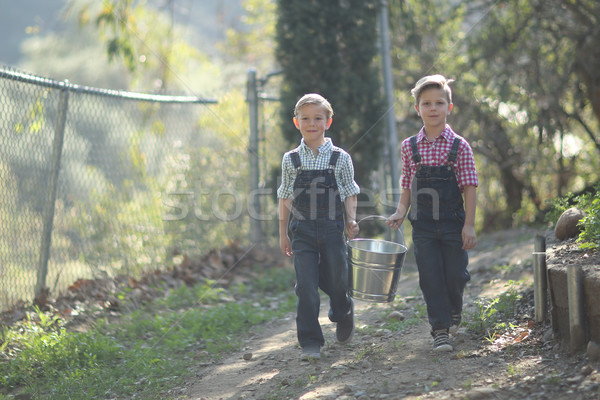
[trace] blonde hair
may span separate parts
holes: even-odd
[[[314,104],[323,107],[326,112],[328,119],[332,117],[334,113],[331,104],[322,96],[318,94],[314,93],[309,93],[301,97],[296,104],[294,110],[294,116],[298,116],[302,107],[309,104]]]
[[[420,97],[424,90],[431,88],[436,88],[441,89],[445,92],[448,102],[448,103],[452,103],[452,92],[449,84],[455,80],[446,78],[442,75],[437,74],[433,75],[426,76],[418,80],[415,86],[411,91],[411,93],[414,98],[417,105],[419,104]]]

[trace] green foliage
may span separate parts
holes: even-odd
[[[577,240],[581,249],[596,249],[600,248],[600,199],[597,194],[600,193],[600,184],[595,189],[595,193],[586,193],[578,198],[578,207],[585,212],[585,216],[580,222],[581,232]]]
[[[491,270],[496,273],[498,273],[503,276],[515,271],[519,270],[523,268],[523,265],[509,264],[506,264],[502,265],[496,265],[492,266]]]
[[[159,183],[163,193],[164,226],[169,238],[168,245],[174,253],[188,254],[201,254],[210,249],[220,248],[235,242],[245,243],[248,238],[249,224],[247,216],[248,192],[248,172],[247,139],[239,132],[239,126],[248,126],[243,93],[234,90],[223,97],[219,104],[214,106],[214,114],[201,115],[199,123],[205,131],[211,133],[199,143],[193,142],[167,157],[165,169]]]
[[[199,57],[198,51],[183,39],[185,32],[173,23],[173,8],[163,12],[157,10],[143,2],[138,2],[131,0],[104,0],[100,2],[88,0],[77,1],[71,2],[81,27],[86,26],[93,22],[104,45],[107,59],[111,62],[119,61],[127,68],[135,82],[142,82],[141,86],[155,88],[156,83],[160,84],[160,90],[180,86],[179,77],[183,76],[190,60]]]
[[[489,341],[493,341],[497,332],[507,329],[507,325],[506,321],[512,320],[517,314],[519,303],[522,297],[518,290],[517,283],[511,280],[505,286],[507,289],[499,296],[491,300],[481,299],[476,300],[477,311],[468,313],[469,317],[467,327],[470,331],[484,338]]]
[[[2,266],[4,273],[3,278],[2,290],[11,290],[16,286],[16,282],[10,282],[10,269],[15,268],[29,268],[35,265],[38,260],[36,251],[39,246],[39,230],[33,227],[43,227],[41,212],[36,211],[34,206],[25,206],[19,195],[20,187],[24,181],[19,182],[19,176],[13,172],[13,168],[7,163],[0,161],[0,190],[2,197],[0,204],[0,220],[2,229],[0,229],[0,242],[8,244],[0,247],[0,257],[4,260]],[[6,300],[3,292],[0,296],[1,301]],[[23,229],[28,225],[30,229]]]
[[[20,348],[15,358],[9,362],[0,364],[1,375],[0,382],[4,387],[33,386],[41,386],[33,393],[39,393],[44,390],[45,384],[54,382],[58,383],[63,379],[67,379],[77,373],[72,369],[91,370],[99,368],[104,361],[119,357],[120,349],[114,346],[110,339],[94,332],[86,333],[67,333],[64,328],[52,329],[44,322],[43,314],[38,312],[41,321],[35,322],[30,317],[20,330],[13,334],[10,338],[12,349],[19,344]]]
[[[243,0],[242,4],[244,8],[245,14],[242,20],[244,27],[238,30],[231,28],[227,29],[225,43],[220,46],[227,60],[232,59],[236,61],[240,61],[247,65],[253,65],[258,71],[265,72],[274,69],[274,58],[273,49],[275,46],[276,5],[275,0]]]
[[[208,281],[193,288],[183,287],[174,291],[166,299],[152,303],[147,309],[137,310],[109,324],[101,319],[87,332],[69,332],[63,326],[64,320],[46,314],[37,309],[25,322],[10,329],[2,329],[2,352],[7,361],[0,363],[0,385],[10,391],[18,388],[22,392],[31,394],[34,398],[59,400],[76,398],[81,400],[101,398],[164,398],[167,390],[179,384],[190,374],[198,360],[218,359],[230,351],[239,348],[244,334],[252,327],[293,310],[295,304],[293,291],[274,291],[271,301],[276,298],[280,305],[274,308],[267,308],[262,305],[264,295],[258,290],[250,287],[247,293],[257,295],[234,299],[226,290],[215,286],[214,282]],[[272,277],[267,269],[258,279],[264,282],[271,282],[274,287],[286,287],[293,274],[291,269],[285,274],[278,271]]]
[[[272,294],[284,292],[293,289],[295,282],[295,278],[294,274],[290,274],[290,270],[283,268],[278,269],[271,269],[268,274],[261,274],[252,285],[254,289],[258,290],[262,293],[267,294]]]
[[[168,308],[177,309],[181,309],[194,306],[200,301],[204,304],[213,304],[227,298],[227,294],[224,288],[216,286],[216,282],[208,279],[206,282],[197,285],[192,288],[185,286],[179,288],[172,291],[168,298],[164,300],[159,300],[158,303]]]
[[[495,307],[499,300],[497,298],[490,301],[487,301],[483,299],[479,299],[475,302],[478,308],[476,312],[470,314],[470,320],[468,327],[470,330],[479,334],[485,334],[492,329],[489,327],[495,328],[498,318],[495,314],[499,311]]]
[[[505,285],[507,289],[498,297],[499,301],[497,305],[498,311],[507,319],[514,318],[517,314],[519,302],[521,301],[522,297],[518,290],[519,283],[511,280]]]
[[[91,204],[87,202],[78,203],[71,213],[74,217],[69,224],[75,235],[85,240],[81,245],[83,250],[80,254],[82,261],[91,266],[96,270],[105,270],[114,273],[127,273],[133,275],[138,274],[149,266],[164,264],[166,259],[165,244],[169,242],[167,237],[162,233],[161,205],[158,198],[149,192],[135,190],[132,181],[121,190],[112,187],[104,193],[96,193]]]
[[[110,60],[121,58],[130,71],[134,71],[137,63],[135,51],[133,43],[137,29],[137,21],[134,15],[134,2],[131,0],[120,0],[118,1],[104,1],[102,7],[98,13],[95,20],[96,25],[109,35],[106,39],[107,54]],[[82,23],[88,19],[88,6],[81,11],[80,22]]]
[[[585,82],[591,82],[599,70],[597,57],[574,56],[587,46],[598,47],[596,28],[600,10],[597,3],[530,0],[513,0],[500,3],[488,0],[466,2],[390,0],[390,16],[392,48],[399,108],[403,114],[400,118],[400,133],[404,138],[416,132],[422,124],[413,109],[409,91],[419,77],[427,74],[440,73],[457,80],[452,84],[455,108],[448,121],[453,128],[470,142],[476,156],[479,178],[478,198],[486,198],[478,206],[479,222],[484,229],[502,228],[513,223],[537,223],[544,200],[559,193],[579,189],[598,180],[598,147],[594,132],[598,131],[598,118],[594,119],[594,107]],[[590,75],[583,79],[579,76],[584,70]],[[575,67],[578,63],[587,64],[585,68]],[[585,38],[585,46],[581,46],[581,38]]]
[[[474,121],[473,132],[477,135],[476,150],[486,155],[487,160],[498,165],[499,174],[493,177],[503,184],[508,208],[512,214],[520,208],[527,210],[519,215],[523,222],[531,222],[543,205],[543,199],[598,181],[598,146],[592,132],[597,131],[599,115],[594,119],[594,108],[585,84],[579,64],[586,64],[585,70],[597,77],[598,68],[589,69],[589,65],[598,65],[599,57],[583,55],[587,46],[598,47],[598,39],[594,33],[600,13],[599,5],[558,1],[524,0],[512,0],[499,4],[483,0],[478,5],[488,8],[482,21],[474,25],[466,40],[468,62],[461,67],[469,82],[463,93],[472,95],[477,101],[467,100],[459,112]],[[473,3],[474,15],[482,10]],[[585,46],[580,44],[581,37],[587,37]]]
[[[375,357],[381,357],[383,354],[383,346],[381,345],[369,344],[362,347],[357,351],[356,356],[357,360],[360,361],[364,359]]]
[[[569,208],[575,207],[584,212],[585,216],[579,223],[581,231],[577,240],[581,249],[596,249],[600,248],[600,185],[596,185],[593,192],[576,195],[569,193],[565,196],[553,199],[547,202],[550,206],[545,218],[546,222],[556,223],[561,214]]]
[[[168,152],[154,156],[148,153],[148,141],[154,150],[158,150],[165,133],[162,121],[154,115],[156,111],[147,106],[142,109],[150,132],[136,132],[132,137],[123,163],[131,163],[131,179],[112,184],[106,181],[94,190],[92,196],[76,201],[66,216],[65,228],[79,238],[79,248],[72,250],[81,256],[81,261],[93,267],[93,271],[104,270],[110,273],[127,273],[135,275],[157,265],[170,265],[172,256],[182,254],[190,256],[203,255],[211,249],[221,248],[236,241],[243,242],[247,239],[248,222],[245,216],[247,177],[245,140],[235,127],[247,124],[243,94],[233,91],[223,98],[215,110],[220,119],[213,114],[202,114],[198,123],[206,134]],[[153,173],[148,171],[164,160],[161,170]]]
[[[564,196],[547,200],[546,202],[549,207],[545,215],[545,221],[553,225],[557,222],[559,218],[568,208],[572,207],[574,195],[573,193],[568,193]]]

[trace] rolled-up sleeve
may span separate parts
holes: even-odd
[[[474,156],[472,149],[466,140],[462,140],[461,147],[459,151],[459,155],[457,161],[457,178],[458,184],[461,189],[467,186],[478,186],[478,175],[476,171]]]
[[[277,191],[277,197],[283,199],[287,199],[292,197],[293,193],[294,171],[289,153],[285,153],[282,160],[281,175],[281,183]]]
[[[416,167],[412,159],[412,151],[410,147],[410,143],[409,139],[405,139],[401,145],[401,157],[402,165],[400,183],[402,189],[410,189],[414,173]]]
[[[336,177],[336,179],[341,200],[344,201],[346,197],[356,196],[360,193],[360,189],[358,185],[354,179],[354,170],[352,161],[350,155],[347,153],[341,153],[341,157],[342,164]]]

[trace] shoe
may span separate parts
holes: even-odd
[[[442,330],[432,331],[433,340],[434,340],[433,346],[433,350],[435,351],[446,352],[454,350],[451,344],[450,345],[450,340],[449,336],[448,329],[440,329]]]
[[[307,346],[302,348],[301,359],[303,361],[308,361],[312,359],[320,359],[321,357],[320,350],[320,346],[316,345],[309,345]]]
[[[336,337],[338,342],[344,344],[350,342],[353,337],[355,329],[354,316],[354,304],[351,299],[351,309],[349,314],[341,321],[337,322],[336,333]]]
[[[461,315],[459,314],[453,314],[452,316],[452,320],[451,325],[449,329],[449,333],[453,335],[455,335],[457,332],[460,326],[461,322]]]

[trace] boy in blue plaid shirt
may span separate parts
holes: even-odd
[[[350,155],[340,148],[334,146],[330,138],[325,138],[325,132],[332,124],[333,111],[329,101],[315,93],[303,96],[296,104],[293,121],[303,137],[298,147],[284,154],[282,162],[282,183],[278,190],[280,247],[283,254],[289,257],[294,256],[294,265],[296,274],[297,316],[296,320],[298,340],[302,349],[302,359],[320,358],[320,347],[324,345],[324,337],[318,320],[320,304],[319,288],[329,296],[330,301],[329,320],[337,323],[336,338],[341,344],[351,341],[354,331],[353,302],[348,293],[348,272],[346,242],[344,236],[344,229],[350,239],[356,236],[359,230],[356,221],[357,194],[361,191],[354,180],[354,170]],[[292,235],[291,242],[288,233],[288,228]]]

